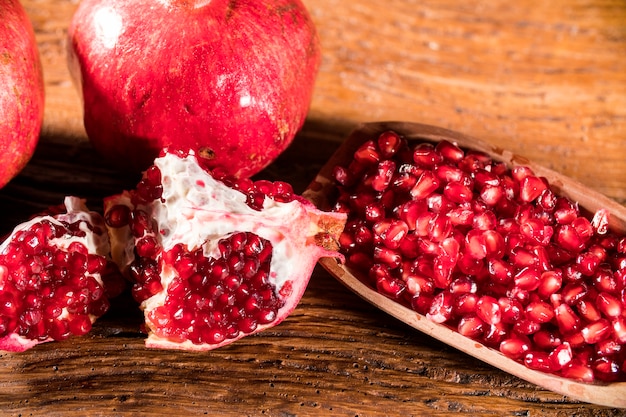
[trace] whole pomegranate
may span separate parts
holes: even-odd
[[[44,101],[44,90],[41,63],[31,22],[18,0],[8,0],[0,2],[0,62],[0,140],[0,187],[4,186],[22,170],[31,158],[37,145],[43,119]]]
[[[146,328],[149,334],[146,343],[148,347],[195,350],[213,349],[280,323],[295,307],[301,298],[318,259],[323,256],[339,257],[337,241],[345,223],[345,214],[320,212],[309,202],[295,195],[289,185],[283,182],[236,180],[227,175],[204,169],[193,152],[167,151],[147,170],[135,190],[105,199],[105,221],[110,230],[112,258],[133,282],[133,295],[144,311]]]
[[[143,170],[149,166],[163,147],[172,146],[182,149],[195,149],[198,157],[211,167],[217,167],[237,177],[249,177],[269,164],[290,144],[306,117],[320,60],[320,49],[315,28],[306,9],[299,0],[248,0],[234,2],[230,0],[194,1],[164,0],[82,0],[68,29],[69,66],[82,98],[84,109],[84,125],[94,147],[111,161],[124,168]]]
[[[0,246],[0,350],[11,351],[23,351],[40,343],[82,335],[90,331],[93,322],[109,309],[109,298],[118,295],[123,286],[119,285],[121,280],[116,268],[109,260],[109,241],[103,219],[100,214],[88,210],[83,201],[75,197],[66,197],[64,206],[36,217],[16,227],[10,235]]]

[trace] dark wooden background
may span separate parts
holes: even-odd
[[[322,39],[324,57],[308,122],[292,147],[260,177],[287,179],[301,192],[348,132],[359,122],[393,119],[435,124],[467,133],[512,150],[577,179],[619,201],[626,202],[626,2],[619,0],[492,1],[414,0],[366,1],[306,0]],[[146,350],[139,329],[142,317],[127,298],[118,299],[109,313],[97,323],[90,337],[39,346],[23,354],[0,354],[0,414],[13,416],[160,415],[369,416],[435,416],[455,413],[494,416],[622,416],[625,411],[589,405],[546,391],[483,364],[393,320],[356,297],[318,267],[300,305],[287,320],[275,328],[213,352],[199,353]],[[82,126],[80,105],[65,65],[65,32],[78,1],[50,0],[23,0],[35,28],[45,71],[47,106],[40,145],[32,161],[19,177],[0,191],[0,231],[4,232],[44,207],[61,202],[64,195],[73,194],[87,198],[93,208],[99,208],[102,198],[134,183],[136,179],[122,176],[106,167],[89,146]]]

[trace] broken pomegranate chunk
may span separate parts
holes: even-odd
[[[348,215],[347,224],[339,240],[347,265],[375,290],[416,311],[531,368],[584,382],[626,380],[626,300],[626,239],[608,230],[608,211],[602,209],[587,219],[576,203],[555,193],[546,179],[524,166],[508,167],[482,152],[461,149],[453,142],[423,143],[409,142],[393,131],[387,131],[366,141],[354,154],[354,159],[336,167],[333,172],[338,195],[333,210]]]
[[[119,285],[108,287],[105,279],[115,277],[116,270],[109,260],[109,242],[102,217],[95,212],[88,211],[82,200],[68,196],[62,209],[54,208],[54,213],[38,216],[16,227],[0,247],[0,350],[21,352],[43,342],[58,341],[88,333],[94,321],[109,309],[109,297],[119,294]]]
[[[105,217],[111,239],[112,258],[133,283],[132,292],[144,312],[148,347],[208,351],[280,323],[295,308],[303,294],[318,259],[323,256],[340,257],[337,242],[345,224],[346,214],[326,213],[316,209],[313,204],[296,195],[287,183],[233,178],[206,170],[199,164],[193,152],[165,151],[144,174],[136,189],[105,199]]]

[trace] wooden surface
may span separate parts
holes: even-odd
[[[290,151],[260,176],[290,180],[300,192],[357,122],[390,119],[435,124],[477,136],[575,178],[622,203],[626,200],[626,3],[622,0],[489,1],[411,0],[367,1],[305,0],[320,31],[324,56],[308,123]],[[400,323],[368,305],[318,267],[299,307],[279,326],[216,351],[201,354],[144,349],[139,326],[142,317],[122,298],[95,327],[90,337],[40,346],[24,354],[0,354],[0,414],[19,416],[127,415],[406,416],[434,416],[454,413],[501,416],[622,416],[625,411],[589,405],[540,389],[486,365]],[[0,229],[3,233],[41,208],[61,201],[63,194],[78,194],[97,207],[103,197],[133,183],[135,178],[121,178],[102,164],[87,142],[81,122],[80,105],[65,66],[65,31],[77,2],[56,0],[23,0],[36,31],[45,72],[47,104],[40,148],[21,176],[0,191]]]

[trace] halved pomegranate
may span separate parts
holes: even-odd
[[[445,138],[458,136],[442,129],[418,125],[423,134],[421,140],[409,140],[391,127],[413,129],[410,124],[382,123],[355,133],[345,146],[350,147],[350,159],[341,159],[341,152],[332,159],[334,184],[325,193],[335,195],[334,211],[348,214],[348,221],[339,241],[349,270],[371,288],[426,317],[503,354],[529,368],[584,382],[626,382],[626,237],[609,229],[609,212],[597,204],[611,202],[594,195],[594,207],[590,214],[564,192],[576,189],[559,180],[555,185],[529,167],[524,159],[503,156],[503,151],[494,149],[491,154],[462,147]]]
[[[105,313],[109,306],[109,297],[119,294],[119,282],[109,290],[105,280],[116,275],[116,268],[109,261],[109,241],[103,219],[99,214],[88,210],[83,201],[75,197],[66,197],[64,207],[54,209],[50,214],[40,215],[16,227],[0,247],[0,350],[20,352],[43,342],[63,340],[73,336],[83,335],[89,332],[94,321]]]
[[[295,195],[288,184],[279,182],[236,180],[200,167],[193,152],[165,151],[144,174],[136,189],[105,199],[105,219],[110,231],[113,259],[133,282],[133,294],[144,312],[148,347],[193,350],[210,350],[280,323],[297,306],[319,257],[326,256],[339,257],[337,241],[345,223],[346,214],[320,212],[309,202]]]

